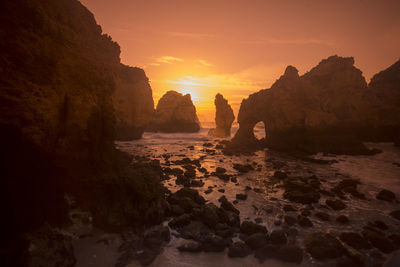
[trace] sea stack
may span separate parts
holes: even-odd
[[[216,128],[210,131],[212,135],[223,138],[225,137],[229,137],[231,133],[231,127],[233,122],[235,118],[233,111],[227,100],[220,94],[218,93],[215,97],[215,101],[214,101],[216,109],[216,113],[215,118]]]
[[[116,119],[116,140],[127,141],[141,138],[144,131],[154,112],[154,102],[152,96],[152,90],[149,84],[149,81],[144,71],[139,68],[126,66],[121,63],[120,71],[116,81],[116,87],[114,99],[114,103]]]
[[[190,94],[183,95],[175,91],[168,91],[159,101],[156,109],[153,115],[153,117],[148,126],[146,131],[155,132],[165,132],[169,133],[180,132],[190,132],[188,133],[198,132],[200,129],[200,124],[196,113],[196,109],[192,102]]]

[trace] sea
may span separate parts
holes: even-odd
[[[236,199],[236,193],[247,193],[247,200],[239,200],[235,207],[240,210],[241,220],[260,221],[268,230],[281,229],[285,226],[276,224],[282,220],[284,213],[297,217],[298,211],[284,212],[283,205],[290,205],[299,210],[305,205],[291,202],[283,197],[283,188],[271,181],[276,170],[271,162],[283,162],[281,170],[294,177],[317,176],[322,182],[323,189],[333,188],[340,180],[348,178],[360,180],[359,191],[365,194],[366,201],[349,197],[343,200],[347,207],[340,211],[334,211],[323,205],[329,197],[322,195],[319,204],[313,204],[314,212],[321,211],[330,215],[330,221],[322,221],[311,214],[310,218],[315,226],[306,229],[297,225],[290,227],[289,242],[303,247],[303,239],[308,233],[317,231],[337,233],[342,232],[361,232],[362,227],[377,220],[384,222],[388,227],[387,233],[400,233],[400,222],[389,216],[390,212],[400,208],[400,204],[377,200],[376,195],[381,189],[387,189],[395,193],[400,201],[400,149],[391,143],[366,143],[366,147],[379,149],[382,153],[366,156],[333,155],[318,153],[311,157],[326,160],[328,164],[300,160],[291,156],[267,149],[258,151],[251,155],[239,155],[227,156],[217,149],[212,153],[206,151],[204,144],[209,142],[214,146],[223,139],[208,136],[209,129],[214,127],[214,123],[202,123],[202,129],[197,133],[144,133],[143,139],[126,142],[116,142],[117,148],[133,155],[141,155],[154,159],[160,160],[162,166],[165,162],[165,155],[169,155],[169,162],[187,157],[191,159],[201,159],[201,165],[211,173],[218,167],[226,168],[228,174],[236,174],[237,182],[223,181],[216,177],[205,177],[198,171],[197,176],[204,182],[204,186],[196,188],[205,199],[219,206],[218,199],[224,194],[231,202]],[[185,241],[171,228],[171,241],[166,245],[161,253],[150,266],[183,266],[187,267],[204,266],[226,267],[243,266],[300,266],[275,260],[268,260],[261,264],[253,255],[243,258],[229,258],[226,251],[219,253],[188,253],[178,251],[177,247]],[[74,239],[74,248],[78,266],[115,266],[119,255],[118,249],[122,239],[116,234],[104,233],[93,228],[91,236]],[[301,266],[336,266],[336,261],[316,261],[305,253]],[[236,163],[257,165],[257,170],[240,175],[232,166]],[[388,256],[382,252],[382,259],[377,259],[369,255],[370,251],[363,251],[366,258],[366,266],[374,266],[385,261]],[[175,176],[162,182],[172,193],[183,187],[175,184]],[[260,124],[253,129],[257,138],[265,137],[264,127]],[[346,225],[340,224],[334,219],[340,215],[346,215],[351,222]],[[239,127],[235,123],[232,128],[232,137]],[[141,266],[136,261],[127,266]],[[213,189],[211,193],[204,193],[209,188]],[[99,240],[109,240],[106,242],[99,242]],[[168,167],[182,167],[172,165]],[[217,190],[224,189],[224,193]],[[239,239],[235,236],[234,241]]]

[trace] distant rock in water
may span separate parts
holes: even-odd
[[[178,132],[198,132],[200,129],[200,124],[196,113],[196,109],[191,100],[190,94],[183,95],[175,91],[168,91],[159,101],[157,107],[149,124],[146,131],[155,132],[165,132],[169,133]]]
[[[215,98],[216,114],[215,118],[216,128],[214,129],[210,129],[209,134],[218,137],[229,137],[231,133],[231,127],[233,122],[235,118],[233,111],[227,100],[220,94],[218,93]]]
[[[327,59],[323,60],[306,74],[299,76],[296,68],[288,66],[284,74],[269,89],[265,89],[251,95],[242,101],[238,117],[240,127],[233,140],[231,148],[255,147],[260,145],[254,135],[253,130],[256,123],[262,121],[266,127],[266,140],[264,144],[275,149],[313,153],[321,151],[339,154],[367,154],[372,153],[362,144],[359,133],[369,127],[367,115],[371,108],[367,105],[369,97],[367,89],[367,84],[360,70],[354,67],[354,59],[332,56]],[[398,85],[398,80],[392,82]]]
[[[142,138],[141,137],[144,131],[151,118],[154,111],[154,102],[152,96],[152,90],[149,84],[148,78],[143,70],[139,68],[126,66],[121,63],[120,72],[116,81],[116,87],[114,99],[114,104],[116,116],[116,139],[125,141]]]

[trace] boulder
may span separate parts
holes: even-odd
[[[161,97],[158,103],[155,111],[152,118],[149,123],[146,130],[152,132],[198,132],[200,129],[200,124],[196,113],[196,109],[191,100],[190,94],[183,95],[175,91],[169,91]]]
[[[250,221],[243,221],[241,225],[240,226],[240,231],[245,234],[249,235],[257,233],[262,233],[266,234],[268,232],[266,227],[261,225],[259,225]]]
[[[234,242],[229,246],[228,255],[228,256],[233,258],[236,257],[246,257],[251,254],[252,251],[251,250],[245,243],[241,242]]]
[[[384,234],[381,232],[370,227],[366,226],[364,228],[363,226],[362,234],[373,246],[377,248],[381,251],[385,253],[389,253],[393,252],[396,248],[396,247],[390,239],[386,238]]]
[[[225,137],[229,137],[231,133],[230,134],[232,124],[235,118],[233,111],[227,100],[223,98],[222,94],[217,94],[215,97],[215,101],[214,101],[216,108],[216,112],[215,119],[216,127],[215,129],[211,129],[210,132],[214,136],[223,138]]]
[[[370,249],[371,247],[367,240],[360,235],[356,233],[350,232],[342,232],[339,237],[341,241],[342,241],[348,245],[358,250],[361,249]]]
[[[273,231],[272,231],[269,238],[272,245],[283,245],[287,243],[287,239],[286,234],[283,230],[275,230]]]
[[[342,201],[337,199],[338,200],[328,200],[330,199],[326,200],[326,202],[327,206],[328,206],[334,210],[342,210],[346,208],[346,206]]]
[[[390,216],[391,216],[396,219],[400,221],[400,210],[394,210],[396,211],[392,211],[390,214]]]
[[[268,239],[265,233],[263,233],[257,232],[259,233],[255,233],[248,236],[245,240],[246,245],[253,249],[256,249],[264,246],[268,243]]]
[[[376,198],[379,200],[387,201],[388,202],[392,202],[396,200],[396,196],[395,195],[392,191],[384,189],[377,194]]]
[[[344,254],[344,249],[341,244],[336,238],[329,234],[320,232],[314,232],[316,233],[311,233],[306,236],[304,240],[304,244],[307,252],[314,258],[319,260],[323,260],[332,259],[338,258]]]

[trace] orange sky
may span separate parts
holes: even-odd
[[[123,63],[144,68],[152,86],[155,103],[167,90],[174,90],[185,93],[191,93],[201,121],[212,121],[214,117],[214,96],[218,91],[228,99],[237,115],[241,100],[260,89],[269,87],[283,72],[288,64],[296,66],[302,75],[322,59],[334,54],[355,57],[357,67],[361,69],[368,81],[372,75],[394,63],[400,56],[400,0],[290,0],[151,0],[81,0],[94,14],[97,21],[102,27],[104,32],[110,34],[121,46],[121,58]]]

